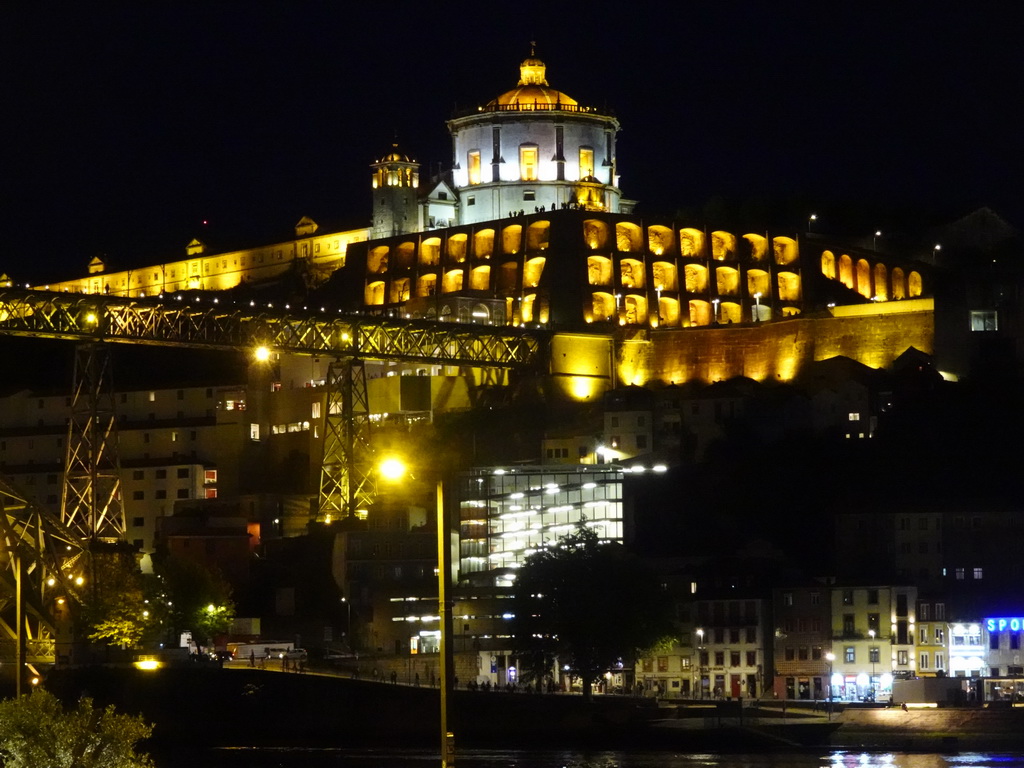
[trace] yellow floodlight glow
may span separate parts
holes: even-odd
[[[150,671],[157,670],[162,666],[160,661],[154,657],[141,657],[132,664],[139,670]]]
[[[91,312],[85,315],[85,322],[90,325],[95,325],[98,319],[96,313]]]
[[[77,576],[75,580],[75,584],[79,586],[83,585],[85,580],[83,576]]]
[[[266,362],[270,359],[271,351],[269,347],[261,345],[254,350],[253,354],[256,361],[261,362]]]
[[[389,457],[380,462],[378,469],[382,478],[390,482],[396,481],[407,475],[407,468],[403,461],[395,457]]]

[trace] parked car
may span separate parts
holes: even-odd
[[[287,660],[300,661],[305,661],[309,658],[306,649],[300,648],[293,648],[295,649],[290,649],[285,652],[283,658]]]

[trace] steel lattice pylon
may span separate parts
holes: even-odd
[[[102,344],[83,344],[75,347],[74,384],[68,430],[61,511],[63,524],[83,541],[119,541],[125,538],[126,524],[121,495],[120,469],[117,445],[117,426],[114,408],[114,396],[111,381],[109,348]]]
[[[25,495],[0,477],[0,662],[17,664],[16,669],[27,667],[34,670],[33,664],[54,662],[57,636],[59,598],[76,598],[73,569],[82,562],[83,543],[76,534],[32,502]]]
[[[327,522],[365,512],[375,496],[375,486],[369,437],[370,415],[363,360],[341,359],[330,364],[327,376],[327,407],[325,417],[324,451],[316,522]]]

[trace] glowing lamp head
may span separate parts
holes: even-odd
[[[390,457],[383,460],[378,467],[381,477],[390,482],[394,482],[404,477],[407,473],[407,469],[404,463],[399,459],[394,457]]]
[[[261,362],[266,362],[270,359],[271,351],[269,347],[263,346],[261,345],[254,350],[253,354],[256,361]]]

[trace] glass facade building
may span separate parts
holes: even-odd
[[[623,468],[615,465],[560,465],[555,466],[519,466],[512,468],[478,468],[459,475],[457,495],[460,539],[459,550],[459,570],[461,579],[477,573],[518,567],[531,554],[543,547],[552,545],[582,522],[596,530],[601,540],[623,541]]]

